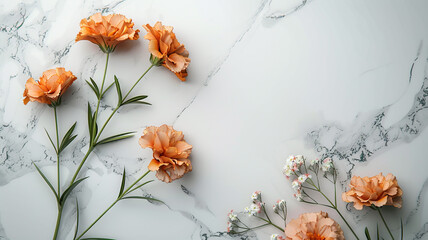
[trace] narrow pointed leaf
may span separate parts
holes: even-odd
[[[94,114],[92,116],[92,127],[91,142],[93,145],[96,135],[97,137],[98,129],[98,124],[97,124],[95,116],[96,112],[94,112]]]
[[[110,84],[104,91],[101,95],[101,98],[103,98],[106,93],[115,83],[114,82]]]
[[[136,102],[128,103],[129,104],[140,104],[149,105],[153,105],[151,103],[143,101],[134,101]]]
[[[380,240],[379,233],[379,228],[377,223],[377,240]]]
[[[112,142],[128,138],[133,137],[135,132],[127,132],[125,133],[119,134],[112,136],[106,138],[96,143],[97,145],[99,144],[103,144]]]
[[[50,188],[55,196],[58,202],[59,202],[59,199],[57,194],[54,188],[47,178],[34,162],[33,163],[36,168],[36,169],[38,172],[42,177],[47,184]]]
[[[371,240],[371,239],[368,228],[366,226],[365,231],[365,233],[367,240]]]
[[[141,184],[136,187],[135,187],[127,192],[126,194],[128,194],[140,188],[149,183],[153,182],[155,180],[151,180],[147,181]]]
[[[161,203],[165,203],[162,201],[154,198],[139,196],[127,196],[129,197],[125,197],[121,198],[121,200],[128,199],[138,199],[150,201],[156,201]]]
[[[79,240],[114,240],[116,239],[104,238],[84,238],[82,239]]]
[[[116,76],[115,74],[114,79],[115,83],[118,96],[118,106],[120,106],[121,105],[123,100],[122,98],[122,94],[120,84],[117,77]]]
[[[55,150],[55,152],[58,152],[56,147],[51,138],[47,130],[45,128],[45,131],[52,145]]]
[[[89,132],[91,135],[92,131],[92,122],[93,124],[92,116],[92,112],[89,102],[88,103],[88,122]]]
[[[75,122],[66,133],[63,138],[60,145],[58,152],[60,153],[61,152],[73,141],[76,136],[72,136],[72,134],[74,130],[77,123],[78,122]]]
[[[121,105],[124,105],[134,103],[138,103],[138,101],[142,100],[148,97],[147,95],[139,95],[141,96],[136,96],[129,99],[122,103],[124,104]],[[143,103],[145,103],[144,101]],[[146,104],[148,104],[147,102]]]
[[[126,178],[126,174],[125,167],[123,171],[123,176],[122,178],[120,190],[118,196],[118,198],[120,198],[124,190]]]
[[[96,90],[98,98],[100,96],[100,92],[99,88],[96,83],[91,77],[90,79],[92,83],[92,84]]]
[[[99,92],[96,87],[93,86],[90,82],[86,80],[87,84],[90,86],[94,93],[97,97],[97,98],[101,97],[99,95]]]
[[[78,233],[79,221],[79,206],[77,198],[76,199],[76,226],[73,239],[74,240],[76,239]]]
[[[66,189],[60,199],[60,204],[63,205],[74,188],[84,180],[88,178],[89,177],[85,177],[85,178],[80,179],[75,182]]]

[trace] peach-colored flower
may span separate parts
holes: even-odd
[[[380,173],[381,174],[371,177],[365,177],[353,176],[349,185],[351,189],[347,192],[343,193],[342,196],[343,201],[348,202],[354,202],[354,207],[358,210],[362,210],[364,206],[368,206],[375,205],[376,207],[380,207],[386,205],[391,205],[395,207],[401,208],[402,202],[402,190],[398,184],[395,176],[391,174],[384,176]]]
[[[38,81],[36,81],[32,78],[28,79],[25,85],[25,89],[23,94],[24,100],[23,99],[25,105],[30,101],[34,102],[35,101],[42,103],[50,104],[57,101],[58,99],[77,78],[69,71],[66,72],[64,68],[57,68],[45,71]]]
[[[169,26],[164,26],[161,22],[157,22],[153,27],[148,24],[142,26],[146,29],[147,33],[144,38],[149,40],[149,50],[152,55],[153,56],[162,61],[162,65],[171,71],[175,73],[178,78],[182,81],[185,81],[187,76],[187,68],[190,62],[189,54],[184,45],[179,43],[173,31],[173,27]]]
[[[125,16],[118,14],[111,14],[103,17],[101,13],[97,13],[86,19],[82,19],[80,23],[81,30],[76,37],[75,41],[86,40],[90,41],[96,44],[101,48],[103,52],[113,52],[117,44],[128,39],[133,40],[137,40],[139,37],[138,30],[133,29],[134,24],[131,19],[127,19]]]
[[[181,177],[192,170],[192,166],[190,161],[188,158],[193,147],[185,141],[183,133],[180,131],[176,131],[170,126],[164,125],[157,127],[153,126],[147,127],[144,131],[144,135],[138,140],[142,148],[150,147],[153,151],[153,158],[148,166],[149,171],[156,171],[156,177],[161,180],[168,183]]]
[[[344,235],[342,230],[340,226],[337,222],[330,218],[329,218],[327,213],[323,212],[317,213],[308,213],[302,214],[297,218],[290,221],[286,226],[285,231],[286,239],[291,240],[345,240]]]

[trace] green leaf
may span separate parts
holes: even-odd
[[[40,175],[41,175],[44,180],[50,188],[55,196],[57,200],[58,203],[59,201],[59,199],[57,194],[54,188],[47,178],[34,162],[33,163],[36,168],[36,169]]]
[[[86,238],[82,239],[79,240],[114,240],[116,239],[104,238]]]
[[[109,143],[112,142],[128,138],[133,137],[135,132],[126,132],[124,133],[123,133],[111,136],[104,139],[96,143],[96,145],[101,144]]]
[[[110,84],[104,91],[101,95],[101,98],[103,98],[105,94],[115,83],[114,82]]]
[[[150,180],[148,181],[147,181],[139,185],[131,190],[129,190],[126,194],[130,193],[140,188],[145,185],[154,181],[155,180]]]
[[[79,222],[79,207],[77,197],[76,199],[76,226],[74,235],[73,240],[75,240],[77,236],[78,232]]]
[[[124,190],[126,178],[126,172],[124,167],[123,174],[121,184],[120,190],[118,196],[118,198],[120,198]]]
[[[45,131],[52,145],[55,150],[55,152],[58,152],[56,147],[51,138],[47,130],[45,128]]]
[[[365,233],[367,240],[371,240],[371,239],[368,228],[366,226],[365,231]]]
[[[117,75],[114,75],[114,79],[115,83],[118,96],[118,106],[120,106],[121,105],[123,100],[122,98],[122,94],[120,84],[117,77],[115,76]]]
[[[92,84],[96,90],[97,94],[98,92],[97,96],[99,97],[100,96],[100,92],[99,88],[96,83],[91,77],[90,79],[92,83]]]
[[[91,135],[92,131],[92,125],[93,121],[92,116],[92,112],[89,102],[88,103],[88,122],[89,132]]]
[[[164,202],[160,200],[154,198],[139,196],[127,196],[129,197],[125,197],[121,198],[121,200],[128,199],[138,199],[150,201],[156,201],[164,204]]]
[[[74,130],[77,123],[78,122],[75,122],[66,133],[63,138],[58,151],[60,153],[75,139],[77,135],[72,136],[72,134]]]
[[[379,228],[377,223],[377,240],[380,240],[379,233]]]
[[[91,88],[97,97],[98,99],[100,96],[99,90],[96,84],[95,85],[95,86],[88,81],[86,80],[87,83]],[[91,77],[91,80],[94,84],[95,82],[94,83]]]
[[[142,100],[148,97],[147,95],[139,95],[141,96],[137,96],[130,99],[122,103],[122,105],[130,104],[133,103],[146,104],[151,105],[151,104],[147,102],[141,101],[139,100]]]
[[[85,177],[85,178],[80,179],[75,182],[66,189],[60,199],[60,205],[64,206],[63,205],[67,199],[69,195],[75,187],[84,180],[88,178],[89,177]]]
[[[91,107],[90,106],[89,101],[88,103],[88,127],[90,138],[90,145],[93,145],[93,141],[95,136],[94,131],[94,120]]]

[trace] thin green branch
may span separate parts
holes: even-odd
[[[393,240],[394,240],[394,237],[391,231],[384,218],[382,213],[381,212],[380,208],[378,207],[376,207],[377,210],[387,230],[392,239]]]

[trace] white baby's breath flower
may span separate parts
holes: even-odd
[[[251,204],[250,207],[250,212],[251,210],[250,215],[256,216],[254,215],[257,215],[259,212],[260,214],[261,208],[259,204]]]
[[[311,159],[310,166],[313,166],[319,163],[319,160],[317,159],[313,159],[312,161]]]
[[[260,191],[256,191],[252,194],[251,198],[253,202],[257,202],[261,201],[261,193]]]
[[[273,211],[274,213],[278,213],[279,212],[279,208],[278,204],[275,203],[273,206]]]
[[[286,166],[285,166],[283,170],[284,175],[287,175],[285,176],[290,177],[292,173],[292,171],[290,167]]]
[[[228,218],[230,222],[236,222],[238,220],[237,216],[233,211],[232,209],[228,214]]]
[[[302,196],[300,192],[296,192],[298,193],[294,194],[294,196],[298,201],[302,201]]]
[[[304,157],[302,155],[299,155],[295,156],[295,161],[298,165],[302,165],[304,162]]]
[[[227,232],[230,232],[234,230],[234,228],[233,230],[234,226],[231,222],[227,222]]]
[[[295,190],[297,190],[301,188],[301,183],[300,185],[299,180],[293,180],[292,184],[292,188]]]
[[[302,184],[307,180],[308,176],[305,174],[303,174],[299,176],[298,179],[297,179],[300,184]]]
[[[280,200],[278,203],[278,204],[281,209],[285,209],[286,207],[286,201],[284,200]]]
[[[251,216],[251,212],[250,207],[245,207],[244,210],[244,212],[248,214],[250,216]]]
[[[272,234],[270,239],[273,240],[283,240],[285,239],[281,236],[277,234]]]

